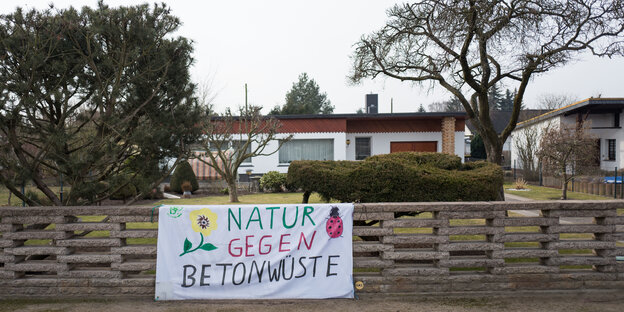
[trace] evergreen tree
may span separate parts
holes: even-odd
[[[495,84],[489,89],[488,94],[488,101],[491,110],[501,110],[502,95],[498,86],[498,84]]]
[[[487,156],[483,140],[479,134],[475,134],[472,139],[470,144],[471,152],[471,158],[481,159],[485,159],[488,157]]]
[[[307,73],[302,73],[298,78],[297,82],[293,84],[291,90],[287,92],[285,99],[285,104],[281,108],[278,106],[274,107],[269,114],[276,115],[307,114],[332,114],[334,107],[332,105],[325,92],[321,92],[319,87],[315,80],[308,77]]]
[[[150,186],[142,188],[150,190],[169,174],[171,159],[180,159],[188,153],[186,146],[196,141],[201,133],[197,126],[203,112],[193,96],[195,86],[190,82],[191,42],[185,38],[172,36],[181,24],[165,5],[143,5],[111,8],[99,1],[96,8],[85,7],[79,11],[72,8],[61,10],[26,11],[18,8],[14,13],[0,16],[0,154],[0,180],[11,192],[31,205],[39,204],[22,195],[12,176],[17,175],[31,181],[53,205],[74,204],[88,204],[102,200],[131,184],[148,179]],[[61,200],[52,190],[46,177],[51,175],[57,177],[62,174],[64,182],[71,186],[71,192]]]
[[[426,111],[424,107],[423,104],[420,104],[419,109],[418,107],[418,112],[421,113],[427,112]]]
[[[170,183],[170,187],[172,191],[179,193],[183,193],[182,187],[181,187],[184,182],[189,182],[192,188],[191,193],[199,189],[199,185],[195,174],[192,167],[188,161],[183,161],[179,163],[171,177]]]
[[[506,89],[505,93],[505,97],[501,99],[499,107],[499,110],[504,111],[512,111],[513,109],[513,103],[515,95],[515,92],[512,93],[509,89]]]

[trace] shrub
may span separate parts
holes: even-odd
[[[277,171],[269,171],[260,178],[260,186],[264,191],[268,190],[272,192],[281,192],[285,187],[287,176],[286,174],[283,174]]]
[[[28,198],[32,200],[42,206],[52,206],[54,205],[52,201],[47,197],[43,194],[36,191],[30,190],[26,190],[25,194],[24,195]]]
[[[515,181],[514,186],[514,188],[519,190],[526,189],[526,187],[527,185],[525,180],[521,178],[519,178]]]
[[[187,181],[185,181],[181,184],[181,188],[183,192],[191,192],[192,188],[191,182]]]
[[[307,192],[316,192],[326,199],[336,199],[343,202],[407,202],[430,201],[465,201],[496,200],[503,182],[502,171],[498,165],[484,162],[476,162],[462,165],[459,157],[435,153],[421,153],[407,152],[369,157],[363,161],[295,161],[290,164],[287,182]]]
[[[184,181],[190,181],[192,188],[191,192],[194,192],[199,189],[198,182],[190,164],[186,161],[183,161],[177,166],[171,178],[170,187],[173,192],[182,193],[183,191],[181,186]]]
[[[133,184],[129,183],[122,187],[116,192],[110,196],[110,199],[119,200],[125,200],[133,197],[137,195],[137,190],[136,188]]]

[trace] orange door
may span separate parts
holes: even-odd
[[[391,142],[391,153],[400,152],[410,151],[419,152],[437,152],[437,141],[414,141],[412,142]]]

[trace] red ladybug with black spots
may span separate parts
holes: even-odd
[[[343,222],[340,216],[339,212],[339,208],[333,205],[330,212],[329,217],[326,223],[326,231],[330,238],[336,238],[341,236],[343,232]]]

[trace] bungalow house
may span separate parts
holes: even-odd
[[[535,117],[519,123],[511,135],[513,141],[523,142],[523,133],[524,129],[533,128],[540,134],[547,126],[557,126],[564,123],[569,124],[573,124],[587,121],[591,122],[591,133],[596,136],[598,141],[596,153],[599,158],[599,164],[601,169],[611,171],[616,167],[620,168],[624,167],[624,133],[621,126],[624,122],[622,119],[621,113],[624,106],[624,99],[620,98],[589,98],[563,107]],[[512,150],[512,163],[515,159],[518,168],[521,168],[521,166],[517,151]]]
[[[238,171],[241,181],[247,181],[250,175],[258,176],[270,171],[287,172],[290,162],[297,160],[361,160],[372,155],[406,151],[435,152],[453,154],[463,158],[464,144],[465,112],[436,112],[435,113],[351,114],[311,115],[287,115],[275,116],[282,124],[280,131],[283,137],[293,134],[293,139],[284,144],[278,152],[272,155],[254,157],[242,164]],[[198,179],[210,179],[216,176],[214,170],[198,160],[190,160],[191,164]],[[266,150],[275,150],[279,143],[275,140]]]

